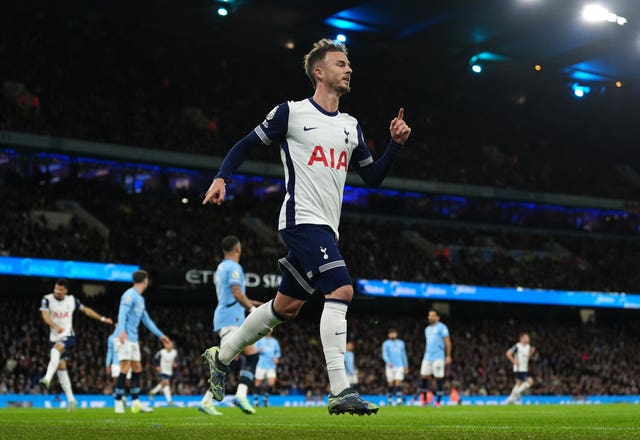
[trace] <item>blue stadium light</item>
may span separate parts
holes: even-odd
[[[471,68],[472,71],[477,74],[480,74],[483,70],[482,66],[478,64],[473,64]]]
[[[587,94],[589,94],[591,90],[590,87],[586,86],[582,86],[578,83],[574,83],[572,86],[572,91],[573,89],[574,96],[580,99],[584,98]]]
[[[220,6],[217,10],[217,14],[220,16],[224,17],[228,15],[229,13],[229,12],[228,8]]]
[[[348,40],[347,39],[346,35],[342,34],[338,34],[336,37],[336,40],[340,43],[344,43]]]

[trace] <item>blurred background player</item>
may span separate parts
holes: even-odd
[[[277,368],[281,355],[281,348],[277,339],[272,336],[272,332],[269,332],[266,336],[255,343],[255,347],[259,353],[259,358],[255,374],[255,390],[254,405],[257,406],[258,398],[258,393],[262,388],[263,392],[263,398],[262,400],[264,408],[268,406],[268,396],[275,393],[275,388],[277,373]],[[263,382],[266,376],[268,387],[263,387]]]
[[[100,315],[90,308],[82,305],[79,300],[72,295],[68,295],[69,282],[65,279],[58,279],[55,283],[53,292],[44,296],[41,301],[40,309],[43,321],[50,327],[50,359],[45,376],[38,381],[48,390],[54,374],[57,370],[58,379],[67,399],[69,411],[73,411],[77,405],[73,393],[71,383],[67,370],[67,362],[68,352],[74,343],[75,334],[73,328],[73,314],[75,310],[79,310],[89,317],[108,324],[114,323],[111,319]]]
[[[152,333],[158,337],[164,345],[170,343],[170,339],[160,331],[146,311],[145,301],[142,295],[147,290],[149,283],[149,277],[147,271],[139,270],[133,273],[133,285],[122,295],[120,303],[116,331],[118,337],[114,342],[114,348],[120,363],[120,373],[117,380],[115,391],[115,413],[124,413],[124,404],[123,399],[126,376],[132,369],[130,388],[132,400],[131,405],[131,413],[152,412],[151,408],[143,407],[139,400],[140,386],[140,377],[142,369],[140,348],[138,340],[138,328],[141,320]]]
[[[512,404],[520,401],[522,394],[533,385],[533,379],[529,375],[528,369],[529,361],[535,352],[535,347],[530,345],[530,339],[528,333],[524,332],[520,334],[519,341],[506,352],[506,356],[512,364],[515,375],[516,383],[512,390],[510,395],[507,400],[507,403]]]
[[[112,378],[114,390],[117,382],[117,379],[120,373],[120,364],[114,347],[116,338],[118,340],[117,328],[117,324],[116,322],[114,331],[107,339],[107,353],[105,361],[106,371],[107,375]],[[130,369],[126,377],[125,393],[129,393],[129,382],[131,378],[131,371]],[[126,401],[126,395],[124,395],[122,399]],[[115,390],[114,395],[115,397]]]
[[[428,403],[427,394],[429,387],[429,378],[434,378],[436,386],[436,397],[435,406],[440,406],[443,394],[445,370],[445,365],[451,365],[451,353],[452,347],[448,327],[444,324],[440,322],[440,315],[438,310],[434,309],[430,309],[428,313],[428,319],[429,325],[425,327],[425,351],[420,372],[422,378],[421,383],[421,403],[424,404]]]
[[[222,246],[224,258],[217,267],[214,278],[218,303],[214,313],[214,332],[219,334],[221,342],[235,333],[245,320],[245,313],[250,313],[256,308],[255,303],[248,299],[245,293],[245,277],[242,267],[239,263],[242,250],[240,240],[235,236],[227,236],[222,241]],[[255,414],[255,410],[248,401],[247,396],[248,390],[253,384],[255,371],[259,356],[256,347],[252,344],[245,347],[241,352],[245,357],[241,368],[239,382],[236,393],[232,402],[246,414]],[[212,403],[213,393],[208,389],[199,405],[199,410],[211,415],[219,415]]]
[[[388,333],[388,339],[382,344],[382,356],[385,363],[385,370],[388,386],[388,399],[390,405],[395,404],[399,405],[403,403],[402,383],[406,374],[408,373],[408,362],[406,352],[405,344],[403,340],[397,338],[398,334],[396,328],[391,328]]]
[[[173,405],[170,384],[171,377],[173,376],[173,371],[177,366],[176,357],[177,359],[177,351],[174,347],[171,341],[154,355],[154,364],[156,364],[156,368],[160,375],[161,380],[156,387],[151,390],[148,397],[153,401],[155,394],[162,390],[166,400],[169,405]]]
[[[358,375],[357,370],[355,366],[355,359],[353,350],[354,348],[354,341],[349,341],[346,346],[345,359],[345,370],[350,386],[358,392]]]

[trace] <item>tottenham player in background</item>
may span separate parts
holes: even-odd
[[[438,310],[434,309],[430,309],[428,313],[428,320],[429,324],[425,328],[425,351],[420,372],[422,378],[421,383],[421,404],[427,403],[427,395],[429,378],[434,377],[436,386],[436,397],[435,406],[440,406],[444,390],[445,366],[450,365],[452,361],[451,355],[452,347],[448,327],[440,321],[440,314]]]
[[[66,361],[69,349],[73,346],[75,334],[73,328],[73,311],[79,310],[89,317],[108,324],[114,324],[111,319],[100,315],[90,308],[82,305],[78,299],[68,294],[69,282],[65,279],[58,279],[55,283],[53,293],[44,296],[41,301],[40,309],[43,321],[50,327],[50,359],[45,376],[38,382],[48,389],[56,369],[59,381],[68,401],[67,409],[71,411],[77,407],[67,369]]]
[[[385,363],[385,370],[388,386],[388,400],[390,405],[395,404],[399,405],[403,403],[402,383],[408,371],[408,362],[405,344],[403,340],[397,338],[398,334],[396,328],[390,328],[388,334],[388,339],[382,344],[382,357]]]
[[[217,267],[214,278],[218,303],[214,313],[214,332],[220,336],[221,343],[223,343],[237,331],[245,319],[245,313],[250,313],[256,309],[256,305],[262,304],[248,299],[245,293],[245,277],[242,267],[239,263],[242,251],[240,240],[235,236],[227,236],[222,240],[223,260]],[[246,414],[255,414],[255,410],[248,401],[247,396],[249,388],[253,385],[256,366],[258,362],[258,352],[254,345],[248,345],[241,350],[244,357],[239,376],[239,384],[232,402]],[[208,389],[198,409],[210,415],[221,415],[212,404],[213,393]]]
[[[118,324],[115,331],[118,337],[114,342],[114,348],[120,363],[120,373],[116,382],[115,395],[115,413],[124,413],[124,404],[123,399],[127,374],[132,371],[130,382],[131,402],[131,413],[148,412],[152,410],[142,406],[139,400],[140,388],[140,377],[142,369],[140,348],[138,340],[138,329],[140,321],[155,335],[156,335],[165,346],[171,342],[169,338],[161,332],[146,311],[145,301],[142,295],[148,287],[149,281],[148,273],[142,269],[133,273],[133,286],[123,293],[121,298],[118,316]]]
[[[255,347],[259,353],[259,358],[255,374],[255,385],[256,393],[254,399],[254,404],[257,405],[258,399],[257,393],[263,386],[264,379],[266,378],[268,386],[263,388],[263,406],[268,407],[268,396],[275,393],[275,387],[277,375],[277,366],[280,360],[281,354],[281,348],[277,339],[272,336],[272,332],[269,332],[266,336],[255,343]]]
[[[522,394],[533,385],[533,380],[528,371],[529,361],[536,351],[534,347],[530,345],[530,339],[528,333],[524,332],[520,334],[519,341],[506,352],[506,356],[513,365],[513,370],[515,375],[516,383],[506,403],[512,404],[520,401]]]
[[[227,155],[205,196],[203,203],[221,204],[225,198],[225,185],[253,148],[276,144],[284,167],[286,193],[279,217],[279,232],[290,253],[278,261],[283,276],[276,297],[248,316],[242,327],[218,347],[210,347],[204,355],[211,372],[210,387],[217,401],[224,397],[224,380],[229,364],[236,355],[284,321],[295,317],[312,294],[317,291],[325,297],[324,311],[320,320],[320,332],[330,384],[329,414],[370,414],[378,411],[378,407],[364,400],[349,386],[344,363],[347,335],[346,313],[354,293],[351,279],[337,245],[342,200],[347,171],[350,167],[358,173],[368,186],[379,186],[412,131],[404,121],[404,108],[390,124],[391,141],[384,155],[375,162],[365,144],[361,128],[356,119],[339,111],[339,98],[350,91],[352,70],[345,46],[323,38],[304,56],[304,68],[315,90],[313,97],[298,101],[289,101],[276,106],[258,126],[236,144]]]
[[[161,379],[157,386],[150,391],[149,397],[152,401],[156,394],[162,390],[166,400],[169,405],[173,405],[170,384],[170,380],[173,375],[173,371],[177,366],[176,357],[177,359],[177,352],[174,347],[172,342],[169,342],[160,350],[154,355],[154,363]]]

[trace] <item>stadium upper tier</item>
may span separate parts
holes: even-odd
[[[142,187],[130,194],[120,185],[99,179],[85,180],[64,179],[56,183],[41,180],[42,174],[26,181],[14,175],[5,177],[0,192],[5,207],[0,224],[0,250],[11,256],[119,262],[159,268],[214,267],[221,258],[218,244],[224,235],[235,234],[243,238],[246,270],[257,273],[274,273],[275,259],[286,252],[277,238],[276,228],[281,196],[276,186],[248,179],[230,195],[234,198],[220,207],[202,207],[198,193],[165,185]],[[460,222],[459,213],[445,204],[426,211],[397,206],[395,193],[384,203],[384,192],[369,199],[346,202],[341,227],[340,247],[354,278],[386,279],[495,286],[517,286],[568,290],[637,291],[640,244],[636,234],[619,234],[604,227],[597,235],[577,225],[575,219],[566,223],[558,220],[561,213],[554,209],[538,213],[536,222],[528,226],[509,222],[512,214],[497,218],[469,210]],[[434,201],[426,197],[415,197],[414,204],[430,206]],[[619,218],[621,227],[631,220]]]

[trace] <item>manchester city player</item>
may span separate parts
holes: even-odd
[[[355,364],[354,347],[354,341],[349,341],[346,346],[345,359],[345,370],[350,386],[357,390],[358,390],[358,371]]]
[[[266,377],[268,387],[264,387],[263,398],[263,406],[268,406],[268,398],[269,394],[274,394],[277,374],[277,366],[280,360],[281,354],[281,348],[277,339],[273,337],[271,332],[254,344],[259,354],[259,358],[255,375],[255,385],[256,391],[260,390],[263,385],[263,382]],[[254,400],[254,405],[258,401],[257,392]]]
[[[53,292],[44,296],[41,301],[40,309],[42,318],[45,324],[50,327],[50,358],[45,376],[39,380],[39,383],[48,389],[53,376],[56,371],[60,385],[65,393],[68,403],[67,410],[72,411],[76,408],[76,403],[67,369],[67,355],[74,342],[75,334],[73,328],[73,314],[76,309],[92,318],[108,324],[113,324],[112,320],[99,314],[89,307],[82,305],[78,299],[68,294],[69,282],[65,279],[58,279],[55,283]]]
[[[148,273],[142,269],[133,273],[133,286],[122,295],[119,308],[118,323],[115,333],[119,336],[114,342],[114,348],[120,363],[120,373],[117,380],[115,390],[115,413],[124,413],[124,406],[123,397],[127,374],[131,368],[130,390],[132,399],[131,408],[131,413],[150,412],[150,408],[143,407],[138,399],[140,391],[140,377],[142,369],[140,347],[138,341],[138,328],[141,320],[154,335],[156,335],[164,345],[170,344],[170,339],[160,331],[146,311],[145,301],[142,295],[148,287],[149,281]]]
[[[422,378],[421,385],[421,401],[426,404],[429,378],[431,377],[435,378],[436,386],[436,399],[434,406],[440,406],[443,394],[445,370],[445,365],[450,365],[452,360],[451,355],[452,346],[447,325],[440,322],[440,315],[437,309],[430,309],[428,313],[428,319],[429,325],[425,327],[425,351],[420,372]]]
[[[398,339],[398,334],[396,328],[390,328],[388,334],[388,339],[382,344],[382,356],[385,363],[385,370],[388,386],[388,396],[389,404],[395,404],[399,405],[403,403],[402,384],[405,376],[408,372],[408,362],[404,340]],[[395,401],[392,399],[395,395]]]
[[[214,313],[214,332],[219,334],[222,344],[235,333],[244,321],[246,312],[250,313],[256,309],[255,303],[248,299],[245,293],[245,279],[242,267],[239,263],[242,250],[240,240],[234,236],[227,236],[222,241],[222,247],[224,255],[224,259],[217,267],[214,278],[218,303]],[[248,389],[253,385],[255,371],[259,355],[254,345],[247,345],[242,351],[244,359],[240,373],[239,384],[232,402],[246,414],[255,414],[255,410],[248,401],[247,396]],[[212,404],[213,392],[208,390],[200,403],[199,410],[210,415],[220,415]]]
[[[305,71],[315,90],[313,97],[299,101],[289,101],[276,106],[259,125],[231,149],[206,194],[203,203],[221,204],[225,198],[225,185],[253,147],[276,144],[284,167],[286,191],[279,218],[279,232],[290,253],[279,260],[282,278],[276,297],[249,315],[239,330],[223,342],[220,347],[212,347],[203,354],[210,368],[210,388],[217,401],[224,397],[224,381],[228,366],[235,356],[285,320],[294,318],[311,295],[317,291],[326,298],[320,323],[320,332],[330,384],[329,414],[369,414],[378,412],[378,407],[364,400],[348,383],[344,362],[347,334],[346,312],[354,293],[351,279],[337,245],[343,192],[348,168],[355,169],[367,185],[376,186],[382,182],[411,132],[404,120],[404,108],[390,123],[391,142],[384,155],[375,162],[365,144],[363,134],[357,120],[348,114],[339,112],[339,97],[349,92],[352,69],[344,46],[322,38],[304,58]]]

